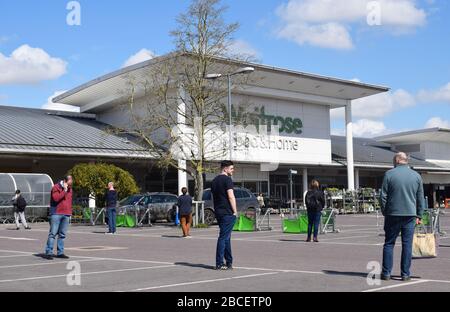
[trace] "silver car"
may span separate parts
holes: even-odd
[[[235,187],[234,191],[237,203],[237,207],[238,213],[243,213],[249,217],[254,217],[256,210],[260,208],[258,201],[256,197],[250,190],[240,187]],[[213,203],[212,198],[212,194],[210,189],[206,189],[203,194],[203,200],[205,203],[205,223],[209,225],[213,224],[216,219],[214,211]]]
[[[133,195],[128,197],[123,200],[119,203],[119,212],[127,212],[136,211],[138,208],[140,215],[144,214],[148,207],[150,210],[150,221],[153,223],[157,221],[163,220],[167,220],[169,222],[174,222],[175,218],[177,201],[178,201],[178,196],[168,193],[147,193],[149,194]]]

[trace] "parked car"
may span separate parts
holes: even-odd
[[[146,208],[150,208],[151,223],[162,220],[166,220],[169,222],[174,222],[175,218],[176,211],[176,207],[178,199],[177,196],[169,193],[164,193],[160,192],[158,193],[151,193],[135,195],[132,195],[120,201],[119,206],[119,213],[128,210],[135,210],[136,208],[140,208],[142,214],[145,212]]]
[[[250,190],[239,187],[235,187],[234,191],[237,203],[237,207],[238,213],[245,213],[245,215],[249,217],[253,217],[256,213],[256,209],[260,209],[258,201],[256,197]],[[205,203],[205,223],[209,225],[213,224],[216,219],[214,211],[213,203],[212,198],[212,194],[210,189],[205,189],[203,195],[203,200]]]

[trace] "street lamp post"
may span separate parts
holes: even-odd
[[[210,74],[206,75],[205,79],[211,80],[215,80],[220,78],[224,76],[226,76],[228,81],[228,100],[229,122],[229,148],[230,160],[234,159],[233,158],[233,147],[232,130],[233,126],[232,121],[232,101],[231,86],[232,84],[231,77],[235,75],[242,74],[249,74],[255,71],[256,70],[252,67],[245,67],[240,69],[235,72],[226,74]]]

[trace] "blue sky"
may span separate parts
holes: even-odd
[[[445,0],[378,0],[379,10],[366,7],[368,0],[270,0],[252,1],[224,0],[229,7],[225,17],[228,22],[238,21],[242,26],[235,36],[237,48],[255,54],[262,63],[291,69],[388,86],[392,88],[392,93],[355,103],[355,132],[362,136],[374,136],[392,132],[435,126],[450,127],[450,3]],[[41,108],[55,92],[69,89],[121,67],[131,57],[143,49],[140,58],[150,52],[161,55],[174,49],[168,33],[175,27],[175,17],[188,6],[189,1],[172,0],[160,1],[136,0],[129,1],[79,0],[81,7],[81,26],[68,26],[65,19],[68,13],[66,0],[14,1],[0,0],[0,104]],[[332,125],[334,133],[343,133],[342,112],[334,111]],[[368,14],[379,14],[381,26],[369,26],[366,19]]]

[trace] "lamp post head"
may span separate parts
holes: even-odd
[[[249,74],[254,72],[255,70],[255,68],[251,67],[243,67],[245,68],[241,68],[234,73],[233,72],[233,76],[235,74]]]
[[[210,80],[214,80],[222,77],[222,74],[209,74],[205,76],[205,79]]]

